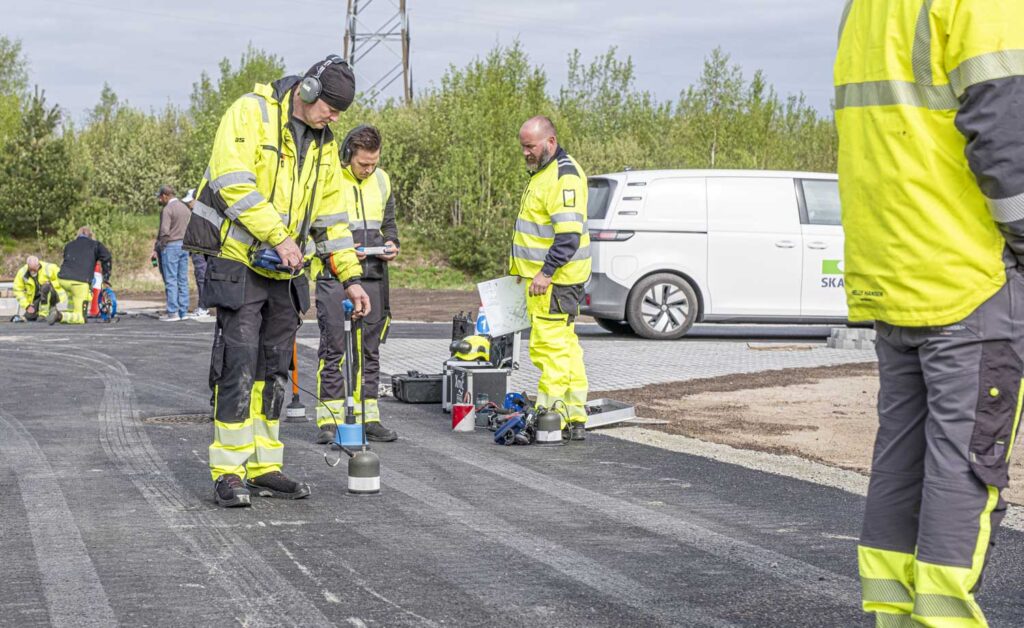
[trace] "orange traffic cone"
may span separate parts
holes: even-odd
[[[99,314],[99,307],[98,300],[103,281],[100,262],[96,262],[94,270],[94,275],[92,285],[92,298],[88,315],[90,317],[97,317]]]

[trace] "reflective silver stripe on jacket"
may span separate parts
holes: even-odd
[[[258,102],[261,112],[262,116],[262,120],[265,124],[269,122],[269,118],[267,105],[266,101],[264,97],[254,93],[249,93],[245,95],[245,97],[254,99]]]
[[[554,228],[550,225],[543,225],[526,220],[518,217],[515,224],[515,231],[527,235],[544,238],[554,238]]]
[[[513,245],[513,257],[529,261],[540,262],[544,262],[548,253],[548,249],[532,248],[525,247],[518,245]],[[577,249],[575,253],[569,261],[578,261],[590,258],[590,248],[589,245]]]
[[[232,222],[228,229],[227,236],[247,246],[250,246],[256,242],[255,238],[246,230],[240,225]]]
[[[385,177],[378,172],[375,172],[378,182],[382,203],[386,206],[388,198],[387,184],[385,180]]]
[[[193,209],[192,213],[214,224],[218,229],[222,226],[224,219],[222,215],[213,208],[197,200]]]
[[[1024,75],[1024,50],[1003,50],[980,55],[963,61],[958,67],[949,72],[949,79],[956,96],[961,96],[968,87],[983,82],[1007,77]]]
[[[354,248],[354,241],[352,237],[345,237],[316,243],[316,253],[319,255],[324,255],[347,248]]]
[[[1010,197],[1001,199],[988,199],[988,204],[992,215],[998,223],[1010,223],[1024,219],[1024,193]]]
[[[348,212],[341,212],[339,213],[325,215],[321,214],[311,223],[311,227],[324,229],[343,222],[348,223]]]
[[[256,177],[254,173],[247,171],[238,171],[224,174],[209,182],[210,189],[214,192],[219,192],[226,187],[233,185],[244,184],[251,184],[255,185],[256,181]]]
[[[835,106],[836,110],[852,107],[886,106],[893,105],[906,105],[936,110],[957,110],[960,104],[949,85],[935,86],[926,86],[904,81],[874,81],[876,82],[853,83],[835,86]]]
[[[243,212],[265,201],[261,193],[257,191],[253,191],[237,201],[225,210],[225,215],[232,220],[237,220]]]
[[[382,221],[378,220],[367,220],[363,221],[358,221],[351,225],[354,229],[359,230],[377,230],[379,231],[382,225]]]
[[[551,215],[550,217],[553,224],[572,222],[583,223],[585,219],[583,214],[579,212],[559,212]]]

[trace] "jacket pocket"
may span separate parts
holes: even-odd
[[[197,201],[196,207],[190,215],[183,241],[183,246],[187,251],[202,253],[206,255],[216,256],[220,254],[222,246],[221,233],[223,218],[218,212],[201,201]]]
[[[1009,341],[984,342],[982,350],[979,397],[976,412],[975,425],[969,447],[970,464],[973,472],[984,484],[1004,489],[1008,484],[1008,468],[1007,453],[1012,443],[1014,425],[1019,411],[1018,401],[1024,367]]]
[[[573,285],[552,285],[551,292],[551,298],[549,310],[549,314],[563,314],[567,315],[571,318],[578,316],[580,304],[583,296],[583,286],[579,284]]]
[[[216,307],[237,310],[245,303],[245,293],[248,271],[246,266],[237,262],[216,257],[211,259],[206,275],[202,307]]]

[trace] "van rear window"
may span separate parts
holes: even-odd
[[[587,211],[589,220],[599,220],[605,218],[610,206],[616,186],[616,182],[610,179],[596,178],[588,178],[588,196]]]

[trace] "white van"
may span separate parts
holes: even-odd
[[[815,173],[727,170],[661,170],[657,171],[632,171],[589,177],[588,222],[594,268],[582,310],[607,330],[634,332],[646,338],[671,339],[683,336],[695,322],[846,323],[847,315],[843,277],[843,243],[837,175]]]

